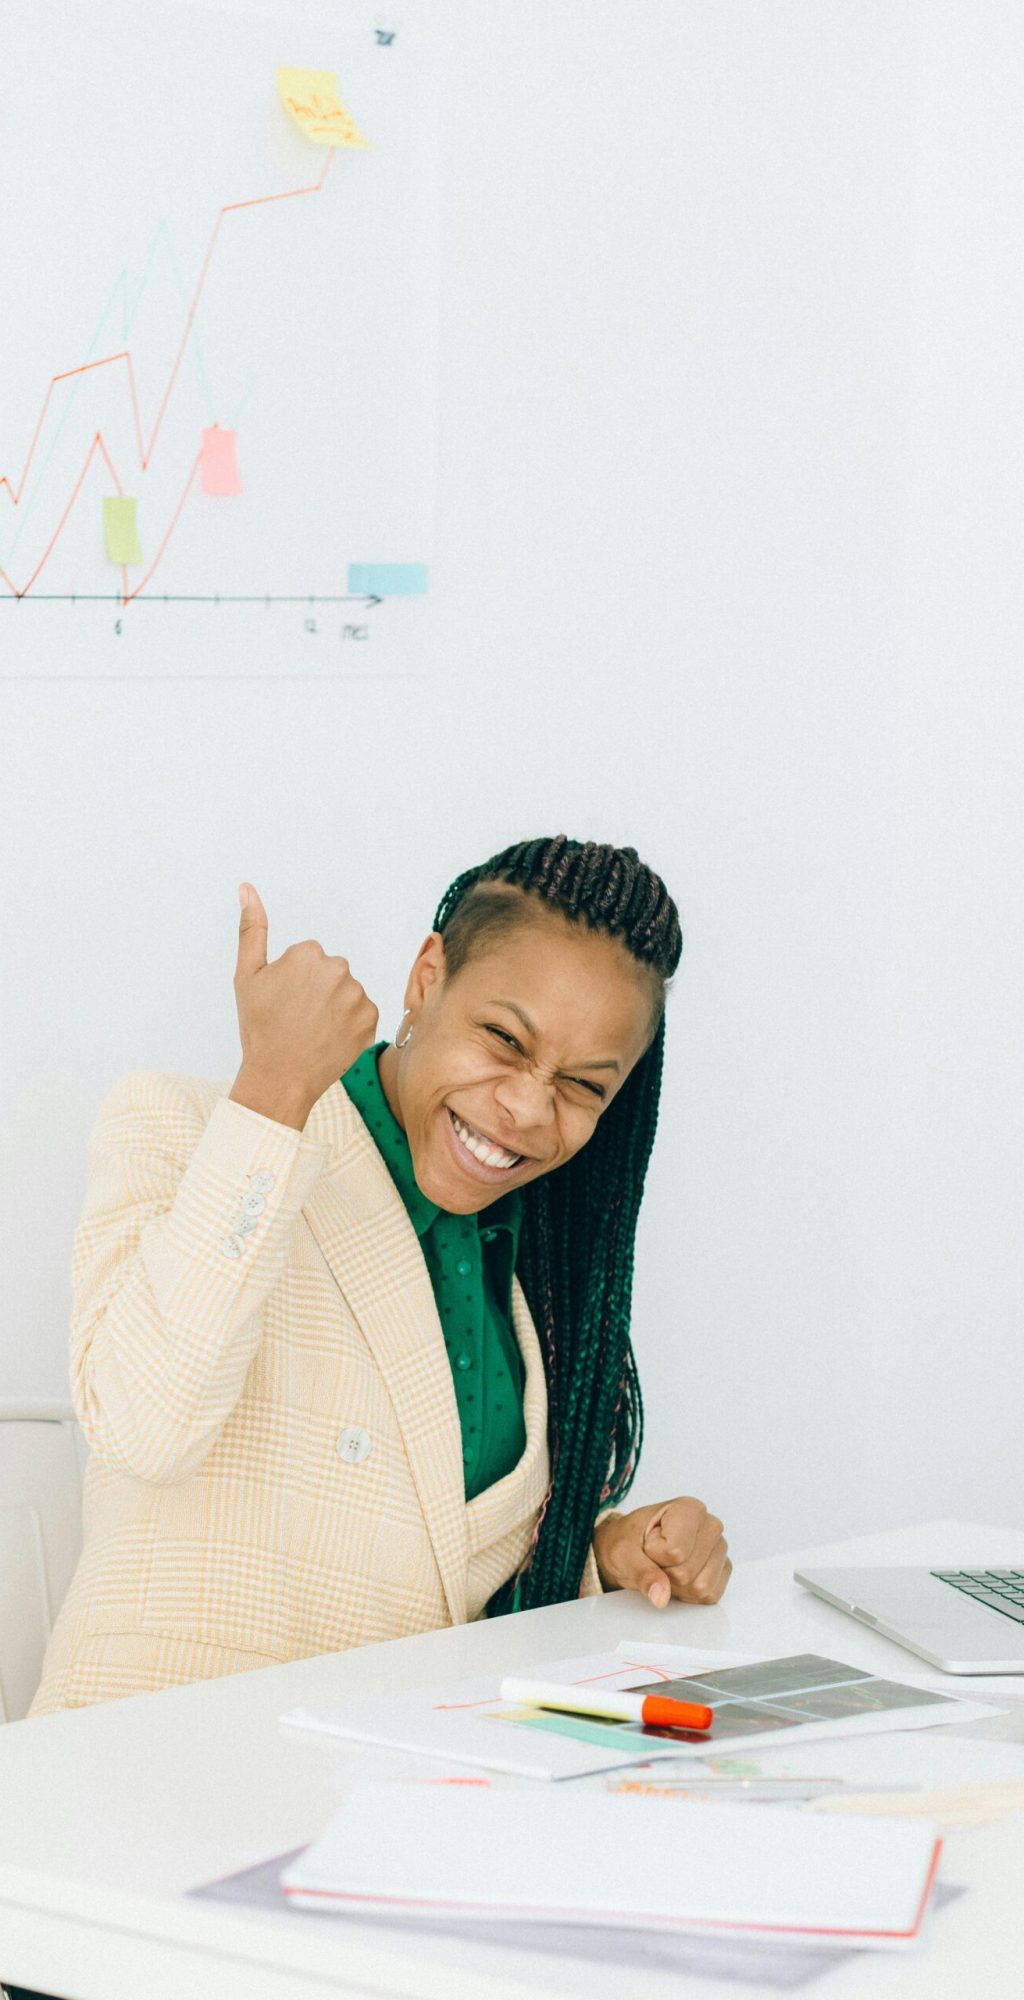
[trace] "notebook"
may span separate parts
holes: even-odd
[[[353,1915],[472,1917],[563,1924],[739,1932],[880,1948],[912,1945],[919,1936],[942,1846],[932,1821],[822,1819],[767,1805],[752,1809],[603,1795],[574,1788],[452,1787],[413,1782],[355,1785],[321,1836],[282,1872],[280,1884],[292,1905]]]

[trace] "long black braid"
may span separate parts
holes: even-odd
[[[440,902],[433,925],[444,937],[448,976],[454,976],[486,934],[521,919],[506,891],[488,892],[487,884],[512,884],[585,927],[619,938],[634,958],[651,970],[653,1036],[584,1148],[562,1167],[526,1186],[517,1270],[541,1341],[548,1386],[551,1484],[525,1565],[489,1602],[489,1614],[563,1601],[577,1595],[598,1508],[624,1498],[635,1476],[643,1437],[643,1407],[629,1331],[635,1230],[657,1119],[663,1060],[665,987],[678,965],[683,945],[678,912],[661,879],[640,860],[636,850],[554,836],[516,844],[456,878]]]

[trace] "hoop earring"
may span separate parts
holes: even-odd
[[[398,1049],[404,1048],[410,1039],[413,1031],[411,1024],[408,1031],[402,1040],[396,1037],[394,1046]],[[410,1010],[406,1009],[402,1017],[402,1025],[408,1016]]]

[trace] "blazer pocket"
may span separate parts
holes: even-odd
[[[254,1651],[147,1633],[95,1632],[79,1640],[62,1675],[58,1706],[81,1707],[209,1678],[216,1678],[281,1663],[272,1656]]]

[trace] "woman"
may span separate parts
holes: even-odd
[[[646,1591],[653,1603],[717,1601],[731,1573],[720,1521],[692,1497],[618,1514],[641,1449],[641,1401],[629,1336],[634,1230],[657,1116],[667,986],[682,952],[678,913],[661,880],[630,850],[558,837],[517,844],[459,877],[446,893],[410,973],[396,1042],[373,1044],[378,1014],[343,960],[306,941],[267,963],[267,917],[255,889],[244,884],[235,988],[243,1059],[233,1087],[151,1072],[128,1075],[106,1101],[92,1142],[86,1208],[75,1239],[72,1379],[76,1410],[89,1442],[82,1557],[54,1630],[33,1715],[620,1587]]]

